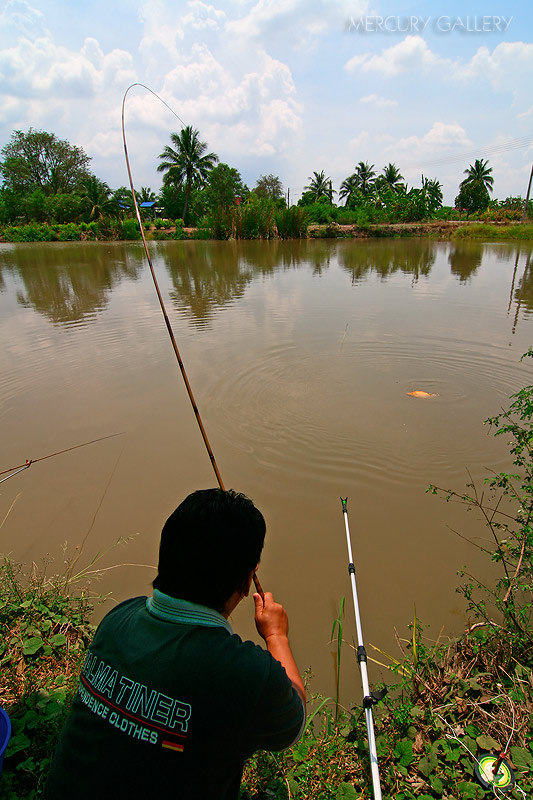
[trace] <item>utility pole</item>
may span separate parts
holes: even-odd
[[[290,206],[290,188],[288,188],[287,191],[287,208],[291,207]]]
[[[526,221],[530,193],[533,177],[533,164],[532,166],[528,186],[528,188],[522,216],[521,221],[522,223]]]

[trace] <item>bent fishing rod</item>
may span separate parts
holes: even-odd
[[[122,101],[122,133],[125,158],[135,213],[151,275],[169,336],[190,401],[213,469],[220,489],[225,492],[225,489],[219,469],[197,406],[192,389],[165,306],[156,276],[146,239],[136,196],[127,147],[125,128],[125,107],[127,95],[132,88],[136,86],[142,87],[151,93],[178,119],[182,126],[186,125],[169,105],[155,92],[147,86],[141,83],[134,83],[127,88]],[[263,600],[265,595],[254,571],[253,579],[257,591]]]
[[[341,498],[342,510],[344,519],[349,560],[348,570],[350,576],[354,606],[358,645],[357,650],[357,658],[360,668],[363,691],[363,704],[366,720],[374,800],[378,800],[382,798],[374,728],[372,708],[385,694],[386,690],[370,693],[367,669],[367,656],[363,641],[362,627],[358,600],[355,574],[348,517],[347,502],[348,498]]]

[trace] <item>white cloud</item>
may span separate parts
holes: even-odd
[[[444,150],[460,148],[464,149],[472,144],[468,138],[463,127],[457,123],[444,123],[437,120],[428,131],[422,136],[411,136],[400,139],[394,144],[394,148],[397,148],[405,152],[411,150],[417,154],[417,159],[420,153],[427,151],[439,154]]]
[[[371,137],[368,131],[365,130],[360,132],[357,136],[349,140],[349,148],[354,149],[364,147],[371,142]]]
[[[398,101],[378,96],[377,94],[371,94],[364,97],[360,98],[360,102],[365,103],[371,104],[377,107],[393,107],[398,106]]]
[[[145,7],[146,23],[141,49],[153,67],[155,53],[159,69],[159,92],[186,122],[194,124],[217,152],[222,148],[227,154],[270,155],[284,153],[295,147],[302,128],[301,109],[290,69],[285,63],[272,57],[261,43],[237,36],[234,22],[228,22],[226,14],[197,0],[187,3],[187,13],[179,17],[171,16],[163,0]],[[273,18],[281,13],[280,6],[259,0],[241,20],[256,21]],[[301,4],[301,0],[293,0],[283,8],[283,14]],[[211,35],[216,25],[216,39]]]
[[[462,80],[482,79],[487,80],[497,89],[514,89],[518,85],[526,84],[531,90],[531,77],[533,69],[533,44],[521,42],[504,42],[497,45],[491,53],[487,47],[480,47],[469,62],[464,65],[456,63],[453,76]]]
[[[197,128],[216,131],[217,148],[223,147],[227,152],[238,154],[244,147],[250,154],[269,155],[286,151],[294,143],[301,129],[301,108],[296,99],[296,92],[290,71],[286,65],[269,56],[264,50],[260,49],[256,53],[254,70],[240,75],[220,63],[206,47],[196,45],[189,61],[175,67],[164,79],[162,94],[171,99],[185,120],[193,120]]]
[[[365,53],[354,56],[343,65],[347,72],[377,73],[387,77],[395,77],[402,73],[415,72],[422,74],[430,72],[444,78],[459,81],[464,85],[480,80],[489,82],[495,89],[513,92],[516,101],[524,94],[526,101],[530,96],[531,77],[533,72],[533,44],[521,42],[503,42],[497,45],[492,52],[485,46],[479,48],[469,60],[443,58],[429,48],[425,40],[420,36],[409,35],[399,43],[382,50],[380,54]]]
[[[424,39],[419,36],[409,35],[401,42],[388,48],[383,49],[380,55],[367,53],[354,56],[345,64],[345,68],[349,73],[358,70],[364,72],[377,72],[389,76],[394,76],[402,72],[421,70],[425,71],[430,68],[443,67],[450,64],[449,60],[441,58],[431,51]]]
[[[364,129],[355,137],[349,140],[348,145],[350,149],[359,149],[370,144],[374,144],[387,145],[394,141],[394,137],[389,134],[377,134],[373,135]]]
[[[221,27],[226,18],[225,12],[217,9],[213,6],[204,3],[200,0],[192,0],[188,4],[191,11],[182,18],[183,25],[190,25],[197,30],[202,30],[206,29],[215,30]]]
[[[340,31],[348,17],[355,15],[363,15],[368,9],[368,0],[282,0],[256,0],[246,15],[228,23],[228,30],[235,36],[246,38],[266,37],[273,34],[282,34],[294,49],[309,49],[314,47],[321,36],[331,30]]]
[[[131,81],[135,76],[132,55],[123,50],[114,50],[107,54],[103,53],[97,41],[93,39],[86,39],[80,51],[76,52],[55,44],[48,34],[32,40],[21,36],[14,46],[0,51],[0,82],[2,94],[19,98],[42,98],[46,103],[93,96],[115,85],[124,85],[125,81]]]
[[[13,40],[21,36],[32,39],[49,34],[44,22],[44,15],[38,10],[32,7],[24,0],[9,0],[0,14],[0,39],[6,42],[13,42]]]

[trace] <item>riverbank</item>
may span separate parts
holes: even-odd
[[[514,639],[502,635],[502,629],[487,624],[475,625],[459,638],[429,642],[419,621],[415,619],[406,638],[399,638],[397,658],[372,651],[395,672],[397,682],[374,708],[376,742],[384,800],[419,798],[483,798],[484,792],[475,780],[473,755],[508,750],[507,758],[524,793],[533,792],[533,682],[530,669]],[[37,798],[47,773],[55,745],[77,687],[78,676],[93,630],[89,623],[92,607],[85,595],[60,576],[46,578],[34,568],[29,575],[6,558],[0,566],[1,605],[0,626],[2,677],[0,703],[11,716],[12,734],[0,779],[4,800]],[[353,709],[340,708],[333,699],[313,694],[313,680],[307,675],[309,703],[307,724],[301,741],[281,754],[257,753],[247,762],[241,788],[240,800],[304,798],[308,800],[361,800],[371,797],[365,716],[359,702]],[[354,683],[358,669],[352,646],[341,640],[342,669]]]
[[[428,238],[440,240],[467,239],[475,239],[485,241],[518,240],[533,240],[533,225],[528,223],[501,222],[487,223],[481,223],[473,221],[444,221],[440,220],[412,223],[398,223],[369,225],[364,227],[359,227],[355,225],[340,225],[335,223],[327,225],[309,225],[308,230],[308,238],[354,238],[359,239],[366,238]]]
[[[266,238],[349,239],[392,238],[429,238],[437,240],[474,239],[481,241],[506,241],[519,240],[533,241],[533,224],[507,221],[483,223],[466,220],[432,220],[415,223],[385,223],[364,225],[330,223],[324,224],[310,224],[303,228],[301,237],[279,237],[274,233]],[[36,223],[20,226],[5,226],[0,229],[0,242],[109,241],[129,241],[141,239],[136,220],[129,219],[111,228],[99,223],[54,225]],[[218,238],[210,228],[182,227],[181,221],[158,220],[153,224],[145,224],[145,235],[148,240],[208,240]],[[259,236],[242,236],[241,238],[263,238]]]

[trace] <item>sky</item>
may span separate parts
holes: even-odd
[[[391,161],[397,165],[410,186],[420,186],[421,175],[441,181],[445,202],[452,205],[465,169],[477,158],[487,158],[494,173],[494,197],[525,196],[533,158],[533,3],[529,0],[383,2],[364,0],[95,0],[0,0],[0,148],[9,141],[13,130],[42,129],[82,147],[92,159],[91,170],[114,189],[128,183],[121,134],[122,99],[130,84],[142,83],[162,98],[138,86],[128,92],[125,107],[126,136],[135,185],[159,189],[158,156],[181,124],[171,111],[196,129],[220,160],[238,169],[250,189],[261,174],[278,175],[295,203],[315,172],[324,170],[336,190],[360,161],[370,162],[378,173]]]

